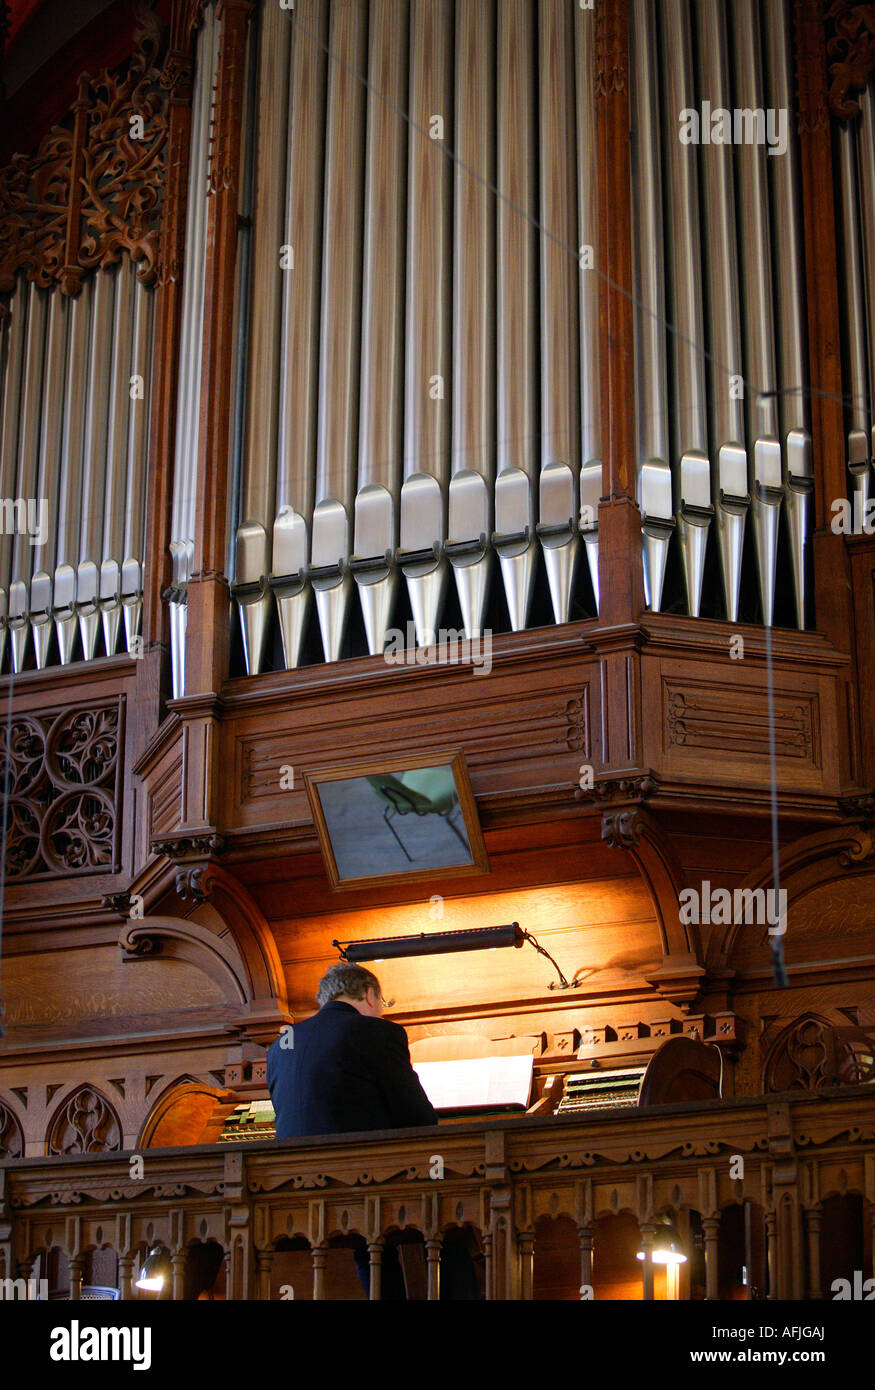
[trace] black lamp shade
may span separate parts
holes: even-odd
[[[378,939],[348,944],[341,948],[344,957],[349,963],[486,949],[500,947],[522,947],[525,935],[517,922],[507,925],[434,933],[422,933],[416,936]]]

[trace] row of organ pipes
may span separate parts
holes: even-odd
[[[340,658],[352,605],[358,602],[370,652],[378,655],[405,585],[419,646],[434,643],[454,583],[466,635],[482,631],[492,584],[501,583],[512,630],[526,628],[542,562],[555,623],[568,622],[583,556],[598,606],[598,506],[601,492],[595,16],[572,0],[298,0],[289,10],[263,0],[250,23],[241,158],[233,456],[213,464],[230,470],[229,573],[250,675],[262,669],[275,610],[287,669],[300,665],[313,604],[326,662]],[[745,567],[753,563],[762,619],[773,622],[778,557],[789,557],[798,627],[811,615],[805,555],[813,505],[804,276],[789,0],[630,0],[637,486],[648,606],[660,611],[670,554],[680,556],[687,613],[700,616],[709,537],[719,556],[720,611],[736,622]],[[44,545],[7,523],[0,538],[0,640],[13,670],[133,648],[140,621],[153,298],[126,257],[89,277],[77,299],[21,278],[2,301],[0,499],[47,499],[48,527]],[[177,397],[169,600],[174,694],[183,695],[187,581],[193,573],[212,111],[222,36],[215,3],[207,3],[197,40]],[[849,493],[868,501],[875,443],[875,88],[870,84],[858,119],[838,124],[837,155]],[[767,144],[683,144],[679,112],[716,107],[786,111],[787,153],[771,155]],[[128,384],[142,376],[144,398]]]

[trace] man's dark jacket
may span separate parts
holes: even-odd
[[[279,1139],[437,1124],[437,1116],[411,1065],[405,1029],[389,1020],[362,1015],[350,1005],[336,999],[324,1005],[316,1015],[294,1026],[291,1047],[281,1045],[281,1038],[272,1044],[267,1053],[267,1079],[276,1119],[276,1134]]]

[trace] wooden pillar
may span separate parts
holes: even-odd
[[[223,1258],[223,1264],[225,1283],[225,1298],[227,1302],[233,1299],[232,1276],[231,1253],[229,1249],[224,1251]]]
[[[715,1300],[719,1298],[719,1231],[720,1221],[719,1216],[712,1216],[702,1220],[703,1231],[706,1279],[706,1300]]]
[[[225,572],[228,490],[233,400],[232,379],[240,151],[245,82],[246,34],[252,0],[220,0],[221,41],[213,112],[208,215],[207,219],[200,425],[197,470],[197,501],[192,578],[189,585],[186,639],[186,687],[193,694],[219,691],[229,669],[230,633],[229,589]]]
[[[427,1264],[427,1300],[436,1300],[440,1299],[440,1263],[442,1244],[440,1237],[435,1237],[426,1240],[425,1244]]]
[[[484,1231],[482,1238],[483,1242],[485,1270],[485,1300],[490,1301],[494,1299],[493,1254],[493,1241],[491,1231]]]
[[[174,1301],[182,1301],[184,1296],[186,1253],[184,1249],[179,1249],[171,1256],[172,1278],[172,1291],[171,1296]]]
[[[322,1245],[312,1247],[313,1279],[313,1301],[323,1301],[325,1296],[325,1281],[326,1247]]]
[[[71,1301],[77,1301],[81,1300],[82,1287],[84,1267],[85,1261],[83,1256],[76,1256],[69,1259],[70,1291],[70,1295]]]
[[[794,0],[794,32],[797,64],[798,112],[806,276],[815,510],[813,543],[814,581],[817,625],[842,652],[855,651],[853,608],[849,601],[851,574],[844,537],[831,532],[831,502],[847,495],[846,445],[842,401],[841,341],[833,167],[831,141],[828,67],[823,0]],[[849,733],[841,743],[840,779],[844,783],[855,780],[858,734],[851,691],[847,689],[844,716]]]
[[[652,1256],[654,1233],[654,1225],[646,1222],[640,1225],[641,1237],[641,1247],[644,1253],[644,1257],[642,1269],[643,1283],[643,1297],[645,1301],[652,1301],[654,1297],[654,1270]]]
[[[808,1257],[808,1286],[807,1297],[811,1300],[818,1300],[823,1298],[821,1285],[820,1244],[820,1234],[822,1221],[822,1211],[819,1206],[805,1211],[804,1216]]]
[[[533,1297],[533,1266],[534,1230],[527,1230],[519,1233],[518,1237],[520,1268],[520,1296],[522,1301],[531,1301]]]
[[[580,1249],[581,1271],[581,1287],[586,1286],[591,1290],[593,1286],[593,1261],[594,1231],[592,1225],[578,1227],[578,1233]]]
[[[118,1262],[120,1298],[121,1301],[130,1301],[132,1297],[133,1274],[135,1259],[130,1255],[121,1255]]]
[[[776,1213],[773,1209],[765,1214],[767,1257],[768,1287],[767,1300],[777,1300],[778,1270],[777,1221]]]
[[[369,1297],[371,1301],[380,1301],[382,1294],[382,1257],[383,1249],[381,1241],[376,1241],[368,1245],[370,1284]]]
[[[261,1301],[269,1301],[271,1294],[270,1288],[273,1257],[273,1251],[256,1251],[257,1289],[257,1298]]]
[[[629,72],[629,0],[599,0],[596,11],[599,220],[600,321],[601,411],[603,466],[603,498],[598,512],[599,546],[600,627],[613,627],[635,623],[644,607],[643,558],[640,514],[635,498],[634,335],[632,306],[631,187]]]

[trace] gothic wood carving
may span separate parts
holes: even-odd
[[[875,1060],[872,1042],[865,1031],[857,1028],[835,1026],[821,1016],[809,1013],[793,1021],[777,1039],[768,1057],[764,1072],[764,1089],[765,1093],[782,1092],[798,1089],[816,1091],[839,1085],[855,1085],[875,1080]]]
[[[10,880],[112,871],[118,867],[120,772],[119,744],[122,718],[121,700],[95,707],[17,715],[0,729],[0,760],[9,768],[9,783],[6,870]]]
[[[0,293],[12,291],[19,271],[45,289],[57,284],[65,294],[77,295],[88,272],[115,263],[126,253],[138,266],[138,277],[145,285],[154,283],[158,270],[160,224],[164,194],[168,136],[168,100],[176,84],[186,81],[185,63],[172,62],[162,71],[157,61],[163,42],[161,21],[144,0],[137,0],[133,54],[125,71],[80,76],[77,98],[66,121],[48,131],[33,154],[16,156],[0,173]]]
[[[830,58],[829,71],[830,77],[829,102],[832,115],[843,120],[852,119],[859,114],[860,106],[851,93],[861,91],[866,87],[870,75],[875,69],[875,5],[854,0],[833,0],[825,16],[828,28],[827,50]]]
[[[94,1153],[118,1151],[121,1147],[121,1128],[115,1111],[97,1090],[87,1085],[82,1085],[71,1094],[57,1111],[49,1130],[47,1149],[49,1155],[85,1155]]]

